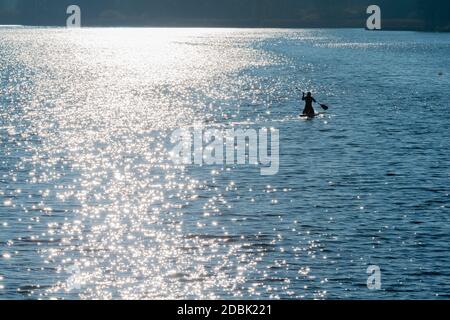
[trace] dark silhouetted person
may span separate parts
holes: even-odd
[[[313,106],[313,102],[317,102],[316,101],[312,96],[311,92],[308,92],[305,97],[305,93],[303,93],[302,101],[305,101],[305,108],[303,112],[303,114],[304,116],[313,117],[316,115]]]

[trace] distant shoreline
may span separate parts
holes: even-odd
[[[312,26],[300,27],[278,26],[245,26],[239,25],[235,26],[231,25],[230,26],[222,25],[212,25],[208,26],[202,25],[155,25],[151,24],[147,25],[120,25],[106,24],[102,25],[96,24],[89,25],[90,24],[82,26],[82,28],[137,28],[135,29],[144,28],[149,28],[186,29],[275,29],[286,30],[293,29],[291,30],[314,29],[347,29],[366,30],[369,32],[382,32],[386,31],[393,32],[409,32],[432,33],[449,33],[450,30],[432,30],[420,29],[398,28],[383,28],[380,30],[368,30],[363,27],[345,26],[347,27],[330,27]],[[67,28],[63,25],[32,25],[2,24],[0,28]]]
[[[347,0],[343,2],[323,0],[231,0],[227,1],[213,0],[99,0],[95,1],[81,0],[74,1],[64,0],[15,0],[0,2],[0,24],[16,24],[36,26],[65,26],[70,14],[66,11],[75,3],[79,10],[81,25],[92,27],[126,27],[195,28],[277,28],[282,29],[329,28],[365,28],[370,15],[366,12],[372,2],[368,0]],[[381,21],[382,29],[388,31],[450,32],[450,0],[395,0],[378,0],[377,5],[381,11]]]

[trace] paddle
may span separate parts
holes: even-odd
[[[324,104],[322,104],[316,101],[316,103],[320,105],[322,109],[326,111],[327,110],[330,108],[326,105]],[[304,91],[299,89],[300,88],[296,88],[298,91],[304,93]]]
[[[327,110],[330,108],[326,105],[322,104],[319,103],[319,102],[315,102],[320,105],[322,109],[326,111]]]

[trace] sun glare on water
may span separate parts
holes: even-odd
[[[26,30],[20,37],[27,47],[16,59],[33,70],[34,75],[23,94],[26,116],[30,122],[30,128],[43,141],[39,147],[31,145],[33,169],[30,175],[36,188],[47,186],[50,190],[42,191],[41,207],[47,216],[58,216],[37,239],[55,244],[41,251],[46,263],[56,266],[59,282],[40,294],[46,297],[79,296],[83,298],[215,298],[215,287],[239,296],[237,287],[245,278],[245,271],[256,263],[235,255],[244,244],[226,244],[232,240],[227,226],[216,222],[223,195],[218,195],[195,210],[190,207],[201,191],[211,190],[211,177],[207,173],[202,180],[191,178],[183,168],[168,162],[167,137],[171,130],[197,122],[202,123],[210,107],[204,100],[211,101],[226,94],[219,86],[229,73],[236,72],[248,64],[266,64],[267,58],[246,47],[246,40],[237,36],[233,30],[175,29],[125,29],[48,30],[47,34],[37,36]],[[188,230],[185,224],[190,215],[207,216]],[[214,237],[203,236],[205,227],[214,232]],[[66,208],[63,212],[54,210],[57,204]],[[51,37],[52,47],[45,45]],[[240,271],[230,273],[235,267]]]

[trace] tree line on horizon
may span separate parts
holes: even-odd
[[[377,4],[382,8],[383,29],[399,29],[433,31],[450,31],[450,0],[343,0],[339,1],[333,0],[0,0],[0,24],[9,24],[63,26],[67,17],[65,12],[68,5],[77,4],[82,8],[82,23],[86,26],[158,26],[243,27],[364,27],[367,18],[366,9],[371,4]]]

